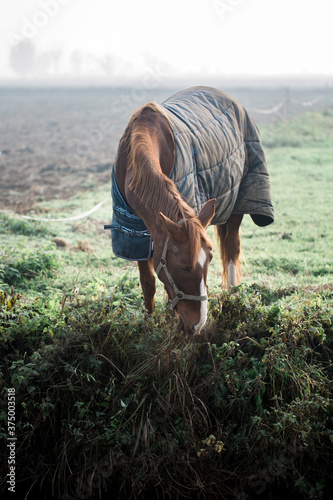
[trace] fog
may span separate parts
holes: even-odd
[[[327,1],[282,0],[269,2],[262,0],[172,0],[166,2],[125,0],[119,1],[96,0],[92,3],[88,0],[16,0],[15,2],[0,0],[0,85],[138,85],[149,88],[190,83],[212,84],[223,81],[229,85],[260,84],[332,85],[330,8]]]

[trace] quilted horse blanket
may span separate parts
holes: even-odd
[[[225,224],[232,214],[249,214],[257,225],[264,226],[273,222],[274,216],[268,170],[259,132],[253,120],[241,104],[234,98],[225,92],[207,87],[195,87],[180,92],[169,98],[161,105],[167,117],[174,137],[175,147],[175,158],[170,177],[176,184],[181,195],[192,208],[198,213],[207,200],[213,198],[217,199],[215,216],[211,224]],[[150,257],[152,253],[151,239],[143,222],[138,231],[137,221],[133,221],[133,213],[119,196],[114,176],[112,192],[114,206],[113,219],[111,228],[113,250],[116,255],[127,259],[144,260]],[[123,219],[119,220],[119,206],[122,210]],[[132,230],[132,237],[125,233]],[[126,249],[131,248],[130,255]]]

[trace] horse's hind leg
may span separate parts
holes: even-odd
[[[223,269],[222,276],[222,283],[224,287],[229,289],[233,286],[238,285],[241,281],[241,270],[239,258],[241,247],[240,242],[239,229],[243,216],[244,215],[232,215],[225,224],[216,226],[217,234],[220,244],[220,255]]]
[[[140,273],[140,279],[144,297],[145,306],[148,312],[148,313],[152,313],[155,307],[155,301],[156,283],[153,265],[153,257],[145,261],[139,261],[138,265]]]

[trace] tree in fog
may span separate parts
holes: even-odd
[[[98,62],[102,69],[105,74],[109,76],[113,74],[115,70],[115,60],[113,55],[109,54],[103,54],[105,55],[99,58],[98,57]]]
[[[75,50],[75,51],[71,53],[71,58],[70,56],[71,64],[72,68],[75,75],[81,74],[84,61],[84,55],[82,51],[80,50]]]
[[[37,54],[35,60],[35,73],[39,76],[45,77],[49,75],[55,75],[59,74],[59,60],[63,52],[59,49],[50,49]]]
[[[27,40],[23,40],[12,46],[10,51],[9,60],[10,66],[15,72],[24,77],[33,72],[34,68],[35,58],[35,49],[31,41]]]

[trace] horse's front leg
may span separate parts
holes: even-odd
[[[153,257],[145,261],[139,261],[138,265],[140,273],[140,280],[144,296],[145,307],[150,315],[155,307],[155,301],[156,283],[153,264]]]
[[[224,287],[229,289],[234,286],[238,285],[241,281],[241,269],[239,259],[241,247],[239,232],[240,225],[243,217],[242,215],[232,215],[229,219],[226,224],[220,225],[217,226],[217,232],[220,242],[220,252],[223,269],[223,274],[222,279]]]

